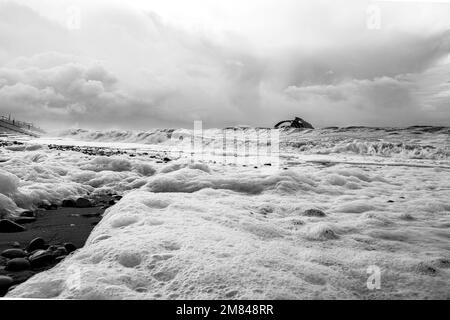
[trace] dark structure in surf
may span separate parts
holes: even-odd
[[[285,120],[281,121],[274,126],[275,129],[284,128],[297,128],[310,129],[314,129],[314,127],[312,125],[301,118],[297,117],[296,116],[294,120]]]

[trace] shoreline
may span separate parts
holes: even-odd
[[[42,190],[42,195],[35,193],[35,205],[45,202],[48,208],[64,199],[83,197],[93,202],[95,207],[87,208],[60,207],[55,210],[38,210],[36,222],[27,224],[25,232],[7,235],[7,249],[12,248],[15,236],[20,237],[31,229],[37,233],[18,243],[22,250],[34,236],[42,237],[56,251],[67,241],[79,241],[79,250],[63,259],[61,265],[49,271],[57,263],[53,262],[44,267],[17,272],[6,297],[76,299],[206,299],[271,299],[345,298],[364,299],[448,296],[443,287],[448,273],[448,253],[446,248],[449,206],[445,191],[448,184],[445,170],[419,170],[407,166],[357,165],[350,163],[309,163],[296,165],[290,160],[282,170],[268,171],[242,166],[225,166],[213,163],[192,163],[167,158],[147,150],[118,151],[100,147],[61,146],[44,144],[37,148],[10,142],[11,148],[5,148],[5,177],[11,176],[11,184],[19,195],[34,190]],[[370,291],[366,286],[368,266],[376,266],[383,270],[383,291]],[[111,207],[106,218],[95,228],[97,210],[114,198],[114,194],[126,194],[120,205]],[[80,271],[81,286],[75,290],[66,286],[73,277],[73,267]],[[20,185],[36,186],[35,188],[17,189]],[[312,214],[311,210],[320,210],[323,214]],[[24,259],[31,259],[29,251]],[[76,268],[82,259],[82,268]]]
[[[94,228],[100,221],[105,210],[111,205],[117,195],[113,196],[104,196],[93,203],[91,207],[86,208],[53,206],[53,209],[39,209],[33,212],[35,220],[22,225],[26,231],[18,232],[4,233],[0,232],[0,276],[8,277],[12,279],[12,283],[8,286],[0,287],[0,297],[5,295],[16,286],[24,282],[33,276],[41,272],[51,269],[73,252],[64,251],[62,248],[68,246],[76,250],[82,248]],[[33,255],[40,250],[34,250],[30,252],[26,250],[30,243],[39,238],[43,239],[46,243],[42,249],[51,255],[50,259],[36,266],[31,266],[22,270],[7,270],[7,262],[13,259],[4,257],[3,253],[11,251],[10,249],[15,249],[22,250],[27,254],[24,258],[30,260]],[[63,252],[56,252],[60,249]]]

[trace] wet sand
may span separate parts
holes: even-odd
[[[87,208],[63,207],[59,207],[54,210],[48,210],[40,209],[34,212],[36,217],[36,221],[22,225],[27,229],[25,231],[12,233],[0,233],[0,253],[7,249],[18,248],[25,249],[31,240],[39,237],[44,239],[47,245],[54,246],[60,246],[66,243],[72,243],[77,249],[83,247],[92,230],[101,219],[101,217],[108,205],[110,198],[104,198],[95,206]],[[62,260],[56,259],[47,265],[40,267],[22,271],[16,271],[4,270],[8,259],[4,257],[0,256],[0,276],[10,276],[14,281],[12,287],[25,281],[37,273],[47,270],[53,267]],[[0,292],[0,297],[4,294]]]

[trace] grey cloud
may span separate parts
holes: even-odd
[[[223,39],[180,29],[164,22],[158,15],[128,10],[110,9],[85,13],[82,30],[72,33],[25,7],[10,5],[1,7],[0,15],[7,17],[13,14],[31,22],[22,28],[21,21],[9,18],[0,21],[0,89],[1,113],[10,112],[23,119],[47,124],[70,125],[78,122],[80,126],[95,127],[118,127],[138,129],[153,127],[191,126],[193,120],[202,119],[206,126],[220,127],[239,124],[270,126],[277,120],[297,115],[302,116],[319,126],[363,124],[382,125],[406,125],[424,121],[436,121],[437,115],[443,120],[450,112],[444,108],[448,87],[436,92],[436,82],[423,82],[426,77],[445,78],[447,74],[438,71],[437,61],[449,52],[449,33],[441,31],[427,34],[406,33],[402,31],[382,31],[375,33],[360,28],[347,38],[343,35],[321,47],[308,48],[303,45],[301,39],[294,47],[267,51],[247,43],[243,37],[228,35]],[[11,38],[18,39],[18,45],[8,42]],[[436,108],[423,108],[424,101]]]

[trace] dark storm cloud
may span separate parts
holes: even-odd
[[[312,54],[304,54],[302,50],[290,53],[278,61],[280,65],[286,69],[286,79],[291,85],[331,83],[345,79],[371,79],[384,76],[391,77],[407,73],[421,73],[431,66],[439,59],[450,53],[450,32],[440,32],[426,36],[393,31],[388,33],[370,33],[355,43],[349,43],[342,41],[339,45],[321,50]]]
[[[276,120],[297,115],[303,116],[318,126],[363,124],[368,125],[405,125],[417,123],[435,123],[449,121],[450,111],[444,107],[449,101],[448,86],[441,86],[449,76],[440,60],[449,54],[449,32],[444,30],[421,32],[390,29],[374,32],[361,28],[333,31],[344,22],[340,20],[331,22],[323,29],[331,35],[319,44],[309,44],[293,34],[287,35],[285,41],[293,41],[291,46],[256,45],[243,36],[232,32],[220,34],[195,32],[167,23],[158,14],[110,7],[86,12],[81,30],[70,32],[62,25],[48,19],[27,7],[9,3],[0,7],[0,112],[13,113],[16,117],[52,125],[75,125],[104,128],[113,127],[144,129],[151,127],[191,126],[193,120],[202,119],[207,127],[243,124],[271,126]]]

